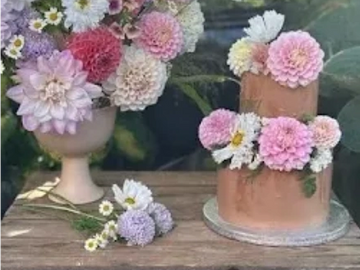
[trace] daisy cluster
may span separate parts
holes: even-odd
[[[199,127],[199,139],[203,146],[210,151],[215,162],[222,165],[227,166],[231,169],[241,169],[246,166],[249,170],[259,170],[266,166],[273,170],[288,172],[295,170],[300,171],[308,171],[312,174],[316,174],[327,168],[332,162],[332,153],[333,149],[339,142],[341,137],[341,133],[338,122],[333,118],[326,116],[317,116],[313,118],[306,117],[306,120],[302,121],[290,117],[262,118],[253,113],[248,113],[238,114],[224,109],[220,109],[213,112],[208,116],[203,119]]]
[[[244,73],[249,72],[256,74],[270,75],[272,79],[284,86],[292,88],[305,87],[317,79],[323,67],[324,52],[322,51],[318,42],[305,31],[293,31],[280,33],[284,23],[285,17],[273,10],[267,11],[261,16],[257,15],[249,20],[250,27],[243,29],[247,35],[234,43],[231,48],[228,57],[228,64],[235,75],[241,77]]]
[[[24,128],[30,131],[65,133],[76,134],[78,123],[85,120],[91,121],[94,99],[105,98],[109,100],[111,105],[119,107],[121,111],[140,111],[151,105],[156,104],[163,92],[170,73],[171,61],[185,53],[194,52],[197,43],[204,31],[204,17],[198,0],[64,0],[52,2],[37,0],[1,0],[1,50],[5,60],[1,62],[1,71],[6,70],[6,75],[15,78],[16,85],[7,91],[7,97],[20,104],[17,114],[21,116]]]
[[[135,246],[133,245],[144,246],[150,244],[157,237],[162,236],[170,232],[174,228],[174,223],[170,211],[162,204],[154,202],[151,190],[141,183],[126,179],[124,182],[122,190],[118,185],[113,185],[112,190],[114,194],[114,199],[121,208],[119,211],[116,210],[114,204],[109,201],[103,201],[99,206],[99,213],[109,220],[105,224],[101,232],[86,240],[84,245],[85,249],[91,252],[99,248],[105,248],[109,242],[113,242],[122,239],[126,241],[129,246]]]

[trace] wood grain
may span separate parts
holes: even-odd
[[[238,242],[221,237],[209,230],[202,221],[201,214],[202,207],[205,201],[215,194],[215,173],[209,172],[182,173],[174,172],[94,172],[94,177],[97,182],[108,189],[112,183],[121,184],[125,178],[134,178],[147,184],[151,187],[156,195],[156,200],[165,203],[171,210],[178,225],[172,233],[162,238],[157,239],[153,244],[144,248],[134,247],[128,247],[118,244],[110,245],[107,249],[93,253],[89,253],[83,250],[83,237],[71,229],[69,224],[65,221],[30,212],[20,207],[21,201],[17,201],[11,208],[2,223],[2,269],[10,270],[14,269],[39,270],[71,270],[75,269],[98,270],[132,270],[136,269],[147,270],[183,270],[187,269],[198,270],[227,270],[304,269],[360,269],[360,231],[353,223],[350,232],[340,240],[320,246],[303,248],[274,248],[257,246]],[[24,191],[31,189],[55,177],[55,173],[38,173],[30,176]],[[96,209],[96,203],[85,208]],[[48,200],[44,198],[39,200]]]

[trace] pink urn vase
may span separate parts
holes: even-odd
[[[100,199],[104,196],[104,190],[93,182],[90,172],[88,158],[89,154],[102,148],[111,137],[114,127],[116,116],[116,107],[106,107],[108,108],[97,109],[93,111],[93,120],[81,122],[78,127],[76,135],[65,134],[61,135],[56,133],[41,133],[39,130],[34,132],[35,136],[41,145],[48,150],[56,153],[60,155],[62,160],[62,169],[59,184],[50,192],[61,196],[53,196],[50,193],[49,197],[53,202],[62,203],[60,197],[64,198],[74,204],[84,204],[96,201]]]

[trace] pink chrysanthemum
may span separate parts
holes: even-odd
[[[199,139],[205,149],[212,150],[214,147],[223,145],[228,144],[231,139],[231,130],[236,120],[236,115],[235,113],[225,109],[219,109],[214,111],[208,116],[203,119],[199,127]]]
[[[134,40],[137,45],[145,50],[151,54],[158,59],[165,61],[168,61],[175,58],[180,52],[182,48],[183,44],[183,33],[181,27],[179,23],[174,17],[168,14],[155,11],[150,13],[143,16],[138,25],[141,33],[139,37]]]
[[[268,55],[269,45],[261,43],[255,43],[252,49],[252,58],[254,69],[266,75],[269,73],[269,69],[267,67],[267,63]]]
[[[105,80],[115,71],[120,62],[122,55],[122,42],[114,36],[111,31],[103,27],[101,27],[94,30],[91,30],[73,35],[68,41],[67,48],[71,51],[75,58],[83,62],[84,70],[88,72],[88,80],[97,83]]]
[[[309,33],[301,31],[291,31],[293,32],[284,33],[279,36],[278,39],[271,43],[269,50],[269,55],[267,65],[272,75],[273,79],[282,85],[294,88],[301,86],[306,86],[317,79],[323,67],[324,52],[321,50],[320,46],[313,37],[311,37]]]
[[[27,65],[17,70],[17,76],[20,81],[20,84],[8,90],[7,95],[9,98],[20,104],[17,114],[22,116],[22,120],[24,128],[30,131],[38,129],[42,132],[48,132],[54,130],[60,134],[67,132],[74,134],[76,133],[77,123],[85,119],[92,120],[92,99],[102,96],[102,89],[98,86],[87,82],[87,72],[82,70],[82,63],[74,58],[70,51],[59,52],[55,51],[49,59],[42,56],[39,57],[35,65]]]
[[[259,140],[259,152],[260,156],[264,162],[270,169],[283,171],[300,170],[304,168],[305,164],[309,162],[313,144],[312,133],[306,125],[293,118],[285,117],[277,117],[279,118],[268,119],[267,122],[261,131],[261,134]]]
[[[317,116],[314,120],[309,126],[313,133],[314,142],[316,147],[320,149],[330,149],[335,147],[339,142],[341,137],[341,133],[338,122],[334,119],[330,117],[326,116]]]

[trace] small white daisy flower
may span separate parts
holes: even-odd
[[[91,252],[95,251],[98,247],[98,243],[96,239],[92,238],[91,238],[87,240],[86,241],[84,247],[87,251]]]
[[[46,23],[53,25],[59,25],[63,17],[63,13],[58,11],[57,8],[51,7],[50,10],[44,13]]]
[[[43,28],[47,25],[45,20],[41,19],[42,18],[38,18],[36,19],[32,19],[29,24],[29,26],[30,30],[40,33],[42,32]]]
[[[99,206],[99,210],[100,214],[102,214],[104,216],[110,216],[112,213],[114,209],[113,204],[111,202],[107,201],[102,201],[102,202]]]
[[[237,116],[237,120],[231,132],[231,139],[230,144],[223,148],[213,151],[212,155],[216,163],[220,164],[226,160],[230,160],[230,164],[229,167],[231,170],[236,169],[241,169],[244,164],[249,164],[252,162],[254,154],[253,151],[254,141],[258,138],[261,126],[261,118],[253,113],[245,113]]]
[[[4,52],[5,54],[6,55],[11,58],[16,60],[22,57],[22,55],[19,49],[13,46],[14,45],[10,45],[6,47]]]
[[[96,238],[97,244],[102,249],[106,247],[109,242],[108,239],[109,239],[109,235],[106,230],[104,230],[99,234],[95,235],[95,240]]]
[[[5,67],[1,58],[0,67],[0,74],[4,74],[3,73],[5,69]]]
[[[112,220],[110,221],[105,224],[105,228],[104,230],[108,233],[109,237],[113,238],[115,241],[117,238],[117,232],[118,226],[116,222]]]
[[[20,35],[14,35],[10,40],[10,45],[11,45],[16,48],[20,51],[24,46],[25,42],[24,36]]]
[[[285,17],[284,15],[280,14],[273,10],[269,11],[265,11],[262,17],[258,15],[254,17],[249,20],[250,27],[244,29],[244,33],[248,34],[249,38],[252,42],[267,43],[271,41],[277,37],[282,28],[284,23]]]
[[[152,193],[148,187],[139,182],[135,182],[134,180],[130,180],[126,179],[123,186],[123,191],[117,185],[113,185],[112,189],[114,193],[115,199],[125,210],[145,210],[149,204],[153,201]]]
[[[254,170],[258,169],[258,168],[262,162],[262,160],[259,154],[256,154],[253,159],[251,163],[247,165],[249,166],[248,167],[249,169],[254,171]]]

